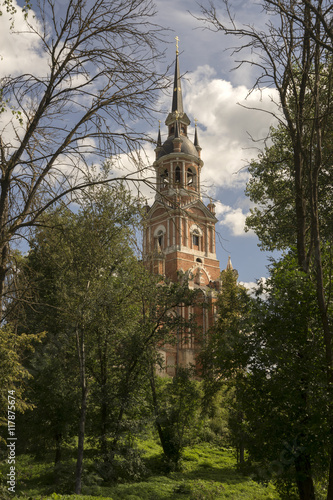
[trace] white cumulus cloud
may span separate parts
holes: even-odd
[[[248,176],[246,169],[247,162],[257,154],[257,145],[252,142],[251,137],[256,140],[266,138],[270,127],[277,121],[271,113],[277,113],[277,107],[273,100],[277,100],[276,91],[264,88],[261,92],[255,91],[249,94],[249,89],[245,85],[234,86],[228,81],[214,77],[215,73],[214,69],[207,65],[198,67],[196,71],[188,75],[188,79],[185,83],[184,109],[191,118],[198,118],[198,128],[199,142],[202,148],[202,158],[205,164],[202,173],[204,183],[209,186],[221,186],[230,188],[244,186]],[[264,109],[266,112],[246,108],[245,107]]]
[[[231,232],[233,236],[252,236],[254,235],[253,231],[249,231],[246,233],[244,229],[245,225],[245,220],[249,213],[244,213],[241,207],[234,208],[227,205],[225,205],[220,202],[216,202],[216,215],[219,220],[219,224],[228,228]]]
[[[13,17],[7,12],[5,6],[1,9],[3,13],[0,17],[0,78],[9,75],[14,76],[24,73],[32,73],[39,76],[45,75],[47,71],[47,60],[41,49],[42,45],[40,37],[34,31],[39,29],[39,23],[33,11],[29,11],[28,18],[28,22],[32,28],[28,26],[21,9],[15,0],[13,0],[13,5],[17,10]]]

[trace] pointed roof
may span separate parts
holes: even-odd
[[[228,261],[226,269],[227,271],[229,270],[233,270],[233,266],[231,262],[231,258],[229,255],[228,260]]]
[[[159,148],[162,144],[161,137],[160,125],[159,128],[157,141],[157,145]]]
[[[176,56],[175,70],[174,79],[174,88],[173,93],[172,108],[172,112],[178,111],[178,113],[183,113],[183,102],[182,97],[181,82],[179,66],[178,51],[177,49]]]
[[[198,136],[197,128],[197,124],[195,121],[195,131],[194,144],[196,147],[201,149],[199,145]]]
[[[181,85],[181,81],[179,65],[179,61],[178,40],[177,45],[175,65],[174,81],[172,101],[172,106],[171,111],[168,115],[166,119],[165,124],[168,126],[175,122],[177,120],[185,125],[189,125],[190,121],[188,117],[184,111]]]

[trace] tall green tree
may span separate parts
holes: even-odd
[[[324,342],[314,284],[308,274],[298,268],[296,252],[292,251],[279,261],[271,265],[269,279],[261,284],[256,296],[251,298],[237,286],[231,274],[220,300],[221,316],[212,332],[212,336],[203,354],[204,377],[206,398],[215,393],[224,382],[233,388],[233,397],[231,401],[229,423],[233,439],[241,454],[245,444],[248,458],[259,480],[274,480],[283,498],[291,498],[297,488],[299,496],[307,494],[311,489],[314,497],[313,479],[326,482],[329,468],[331,441],[330,431],[332,420],[324,367],[325,357]]]
[[[97,323],[104,326],[106,321],[112,322],[112,301],[120,300],[119,296],[110,295],[107,304],[109,308],[109,317],[105,316],[104,302],[107,290],[105,284],[118,278],[125,267],[128,274],[137,262],[129,243],[133,234],[132,227],[138,217],[138,210],[127,191],[121,186],[114,188],[101,188],[87,194],[84,205],[76,214],[67,210],[63,213],[50,214],[44,218],[42,226],[36,234],[33,248],[30,252],[26,262],[26,275],[30,273],[31,281],[37,288],[39,294],[33,307],[27,306],[25,320],[30,329],[46,327],[50,335],[49,344],[39,357],[45,361],[39,365],[45,369],[42,379],[46,382],[46,371],[56,364],[60,355],[64,361],[62,369],[71,361],[77,368],[76,374],[81,393],[79,405],[80,410],[78,456],[76,477],[77,481],[76,490],[79,491],[81,482],[86,417],[89,391],[89,368],[96,361],[94,357],[97,351],[93,348],[101,330],[95,329]],[[52,419],[56,438],[61,404],[58,400],[58,410]],[[50,393],[54,395],[53,403],[58,399],[59,386],[50,387]],[[67,402],[66,393],[68,389],[64,388],[59,397],[66,406]],[[126,329],[126,323],[118,336]]]
[[[320,84],[322,99],[321,110],[324,129],[320,135],[320,144],[315,140],[316,134],[313,127],[316,121],[313,114],[312,98],[306,104],[307,121],[305,120],[302,150],[302,180],[303,234],[302,238],[305,260],[300,259],[301,252],[298,244],[297,251],[299,269],[307,273],[314,286],[319,313],[315,315],[318,327],[321,323],[323,334],[323,342],[317,345],[326,355],[321,359],[326,369],[326,381],[327,401],[332,401],[332,345],[331,302],[332,264],[331,266],[333,213],[331,208],[332,188],[332,170],[331,166],[332,148],[331,140],[333,123],[332,114],[326,100],[331,86],[331,73],[332,65],[329,60],[328,66],[322,68]],[[290,133],[282,126],[272,130],[273,145],[266,148],[256,161],[252,161],[249,169],[251,174],[247,187],[247,194],[256,205],[246,222],[248,228],[253,228],[260,238],[262,248],[267,250],[291,248],[299,242],[297,211],[298,196],[295,181],[295,161],[293,143]],[[333,464],[331,459],[331,466],[328,471],[329,481],[327,499],[333,496]],[[331,444],[332,427],[325,426],[327,441]],[[308,326],[311,334],[313,323],[309,321]],[[291,98],[289,105],[292,111],[294,103]],[[302,324],[305,331],[308,325]],[[305,333],[303,341],[308,337]]]
[[[185,446],[191,443],[196,433],[200,419],[200,406],[202,399],[201,390],[198,381],[192,379],[195,373],[192,367],[178,367],[176,375],[171,379],[165,379],[155,376],[154,367],[152,367],[150,380],[151,390],[151,404],[153,409],[154,421],[163,451],[167,470],[175,470],[179,469],[183,451]]]
[[[292,252],[272,266],[269,280],[263,289],[265,296],[256,298],[253,309],[253,330],[243,342],[243,366],[245,370],[238,374],[241,380],[239,396],[248,425],[247,446],[251,459],[256,463],[262,478],[274,478],[282,493],[291,488],[293,484],[297,486],[300,497],[309,494],[310,490],[315,497],[312,481],[313,477],[326,481],[329,468],[330,449],[332,445],[330,402],[326,384],[324,339],[320,321],[320,313],[317,302],[315,286],[308,274],[298,268],[296,255]]]
[[[201,362],[202,360],[205,397],[206,405],[210,405],[216,393],[223,387],[227,386],[228,396],[223,399],[222,404],[228,403],[229,409],[229,426],[232,432],[232,440],[237,449],[240,463],[244,462],[245,438],[243,430],[243,418],[242,403],[238,396],[240,380],[239,375],[244,369],[245,363],[243,348],[244,342],[251,329],[251,307],[252,301],[246,289],[237,283],[237,273],[233,270],[226,270],[221,273],[222,285],[221,293],[218,298],[218,309],[219,315],[217,321],[211,329],[207,342],[200,355]]]
[[[272,145],[265,148],[256,160],[252,160],[249,167],[249,171],[251,175],[246,187],[246,194],[255,204],[246,220],[246,229],[254,229],[260,240],[260,247],[265,251],[286,250],[294,245],[297,238],[293,173],[293,157],[291,141],[283,126],[271,129],[271,137]],[[331,149],[331,143],[328,138],[324,149],[325,163],[319,177],[318,191],[320,202],[320,229],[322,238],[326,241],[330,241],[333,216],[330,204],[332,194]],[[306,219],[306,231],[308,243],[311,238],[311,223],[308,205]],[[306,191],[309,196],[310,186],[306,182]]]
[[[201,392],[197,383],[193,378],[198,376],[197,367],[189,365],[184,367],[177,364],[173,378],[162,379],[156,372],[156,368],[160,361],[156,356],[151,359],[149,380],[150,388],[150,404],[152,409],[154,424],[158,434],[163,451],[166,468],[171,471],[178,468],[185,445],[190,442],[199,420],[198,411],[201,401]],[[200,304],[200,291],[189,289],[188,280],[185,276],[181,274],[179,282],[166,284],[160,287],[161,299],[156,303],[160,306],[149,309],[156,311],[161,320],[159,328],[163,334],[161,345],[165,344],[176,346],[179,342],[180,332],[190,332],[198,337],[197,317],[194,315],[186,319],[183,314],[176,313],[186,307]]]
[[[187,284],[163,283],[160,276],[153,276],[142,266],[141,262],[133,261],[129,267],[120,268],[112,279],[101,283],[101,291],[94,296],[99,298],[92,310],[96,312],[95,321],[92,325],[94,332],[87,344],[90,354],[95,353],[87,366],[99,389],[95,394],[100,394],[100,401],[104,402],[101,409],[102,425],[102,452],[105,460],[112,468],[112,462],[124,434],[131,431],[130,426],[135,427],[135,414],[140,412],[140,398],[145,398],[145,390],[150,378],[150,370],[157,366],[160,346],[167,342],[174,342],[174,334],[182,320],[171,313],[182,303],[193,303],[195,293],[187,288]],[[99,304],[102,297],[103,305]],[[125,419],[128,425],[126,430]]]
[[[262,170],[262,184],[250,187],[269,213],[268,220],[272,222],[270,208],[283,214],[281,218],[286,227],[276,225],[281,231],[277,234],[267,226],[266,234],[255,213],[252,221],[257,224],[263,237],[263,244],[267,245],[270,237],[275,245],[279,237],[289,239],[288,244],[296,247],[299,270],[308,274],[314,280],[324,342],[322,347],[325,353],[326,389],[332,401],[333,367],[332,326],[329,313],[331,297],[324,278],[327,259],[323,258],[324,247],[331,241],[330,228],[324,223],[325,213],[324,179],[326,175],[331,182],[330,147],[332,131],[332,57],[330,31],[325,23],[330,19],[332,6],[328,0],[309,0],[298,2],[286,0],[280,2],[262,0],[261,4],[270,19],[264,28],[239,24],[231,12],[231,5],[225,0],[227,17],[222,20],[212,2],[208,7],[203,6],[204,20],[214,29],[247,41],[236,48],[233,54],[250,49],[256,58],[246,55],[240,64],[252,64],[257,71],[253,88],[271,85],[276,89],[279,98],[276,116],[279,120],[285,134],[291,162],[285,171],[284,153],[286,149],[282,147],[277,155],[271,154],[270,169],[276,167],[276,194],[273,186],[270,190],[265,185],[264,179],[269,182],[266,169]],[[304,484],[298,483],[300,499],[313,500],[314,490],[309,464],[302,462]],[[333,451],[332,447],[327,498],[333,498]],[[288,225],[287,213],[292,214],[289,221],[294,221],[294,229]],[[289,191],[292,195],[289,203],[284,204]],[[281,187],[284,183],[287,189],[284,194]],[[273,198],[277,204],[269,198],[274,190]]]

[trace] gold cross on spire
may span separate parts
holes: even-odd
[[[177,36],[175,37],[176,43],[176,53],[178,56],[179,52],[179,46],[178,48],[179,37]]]
[[[196,118],[194,119],[195,123],[195,127],[197,127],[198,118],[197,120]]]

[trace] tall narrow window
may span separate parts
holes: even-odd
[[[160,248],[162,249],[163,245],[163,238],[164,236],[163,231],[160,230],[157,235],[157,241]]]
[[[168,177],[168,171],[165,169],[163,173],[160,176],[161,181],[160,186],[161,189],[167,187],[169,182]]]
[[[194,174],[191,168],[188,168],[187,173],[187,186],[193,186],[194,184]]]
[[[175,181],[176,183],[180,183],[181,179],[181,173],[180,168],[178,165],[175,170]]]
[[[202,251],[202,246],[203,234],[201,229],[198,225],[194,224],[190,227],[191,241],[193,250]]]
[[[161,251],[166,248],[166,229],[164,225],[160,225],[155,229],[154,234],[154,247],[158,252]]]

